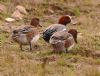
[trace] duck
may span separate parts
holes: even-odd
[[[21,50],[23,50],[22,46],[25,45],[29,45],[30,47],[30,52],[32,49],[32,45],[35,45],[39,39],[40,38],[40,34],[38,29],[36,28],[39,26],[41,26],[39,20],[40,22],[39,18],[34,17],[34,18],[31,19],[30,25],[24,25],[20,26],[13,30],[12,35],[12,37],[13,41],[19,44]]]
[[[53,34],[51,37],[49,42],[53,48],[53,52],[58,53],[66,52],[64,53],[66,53],[70,51],[74,46],[77,42],[77,37],[78,33],[76,29],[71,29],[68,31],[64,30],[66,31],[59,31]]]
[[[61,16],[58,21],[58,23],[49,25],[43,32],[43,39],[47,42],[49,43],[50,38],[55,32],[63,30],[67,30],[66,25],[69,23],[71,23],[71,16],[67,15],[63,15],[65,16]]]

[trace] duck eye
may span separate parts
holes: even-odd
[[[23,33],[27,33],[28,31],[25,29],[22,30]]]
[[[60,39],[64,40],[65,38],[61,36]]]
[[[52,39],[58,39],[58,38],[53,36]]]
[[[54,39],[55,37],[54,36],[50,37]]]
[[[14,34],[19,32],[16,30],[13,31]]]
[[[24,28],[22,31],[26,31]]]

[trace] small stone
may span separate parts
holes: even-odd
[[[4,23],[0,28],[1,32],[10,33],[12,31],[12,27],[10,23]]]
[[[11,17],[17,20],[21,20],[22,19],[24,15],[22,14],[17,10],[15,11],[14,12]]]
[[[26,10],[23,6],[17,5],[19,6],[16,6],[15,10],[17,10],[22,14],[28,15],[26,14],[28,14]]]
[[[5,12],[7,10],[5,5],[1,4],[0,5],[0,12]]]
[[[100,57],[100,51],[94,51],[93,53],[92,51],[92,56],[95,57]]]
[[[8,17],[10,18],[6,18],[5,21],[10,22],[14,22],[15,20],[15,19]]]

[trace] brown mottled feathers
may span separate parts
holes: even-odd
[[[40,26],[39,21],[39,19],[34,17],[35,18],[32,18],[30,25],[22,25],[17,28],[14,30],[13,31],[12,35],[12,39],[20,45],[21,51],[22,49],[22,45],[29,45],[30,46],[30,50],[32,50],[32,44],[35,44],[38,40],[40,36],[39,31],[39,30],[35,27]]]
[[[31,41],[33,37],[37,35],[38,33],[39,35],[39,30],[38,32],[37,28],[32,28],[32,30],[31,31],[26,34],[28,35],[26,35],[28,40]]]
[[[74,45],[76,41],[74,41],[78,39],[76,39],[77,37],[77,33],[73,33],[78,31],[74,30],[76,29],[73,29],[69,30],[69,32],[67,31],[59,31],[53,34],[50,39],[50,43],[52,46],[54,50],[54,51],[59,52],[65,52],[66,50],[70,50]]]

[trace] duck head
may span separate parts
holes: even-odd
[[[67,15],[63,15],[65,16],[60,17],[58,23],[61,24],[65,25],[71,22],[71,16]]]
[[[77,37],[78,33],[76,29],[71,29],[67,32],[70,33],[72,35],[76,43],[77,43]]]
[[[30,25],[37,27],[38,26],[42,27],[40,24],[40,19],[35,17],[31,19]]]

